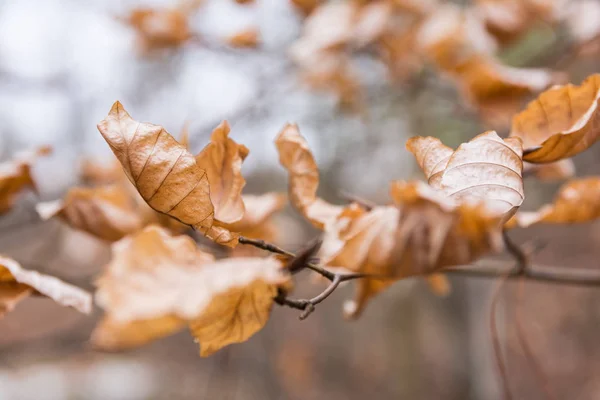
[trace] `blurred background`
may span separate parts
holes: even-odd
[[[429,36],[459,37],[447,26],[469,26],[473,14],[494,43],[480,52],[507,66],[546,68],[564,73],[559,80],[578,83],[599,68],[600,7],[597,1],[519,0],[448,1],[316,1],[258,0],[244,4],[231,0],[179,3],[167,0],[1,0],[0,5],[0,156],[6,161],[18,151],[49,144],[55,151],[33,166],[40,195],[23,194],[11,212],[0,217],[0,250],[29,268],[48,273],[88,289],[110,258],[110,245],[53,220],[42,223],[33,206],[40,200],[56,200],[80,181],[82,160],[112,163],[113,155],[96,128],[115,100],[120,100],[135,119],[160,124],[177,137],[187,123],[194,154],[206,144],[213,128],[225,118],[232,125],[232,138],[251,149],[243,167],[247,194],[287,190],[286,172],[279,166],[273,139],[286,122],[296,122],[311,146],[321,171],[320,195],[331,202],[343,203],[343,192],[384,204],[390,180],[423,178],[413,158],[403,145],[412,135],[435,136],[453,147],[490,128],[508,135],[511,115],[489,118],[489,98],[505,93],[521,107],[544,87],[517,91],[482,91],[469,85],[428,49],[422,26],[428,23]],[[229,347],[203,360],[187,331],[124,354],[94,352],[87,342],[101,311],[89,317],[40,298],[27,299],[0,321],[0,399],[461,399],[501,399],[491,344],[488,319],[493,281],[454,277],[449,297],[435,297],[421,280],[402,280],[372,302],[358,321],[343,321],[340,304],[353,293],[350,285],[339,290],[303,322],[295,311],[276,307],[266,328],[244,343]],[[600,306],[600,294],[596,290],[527,282],[522,307],[527,334],[557,399],[600,399]],[[547,245],[535,257],[535,264],[584,268],[598,268],[600,225],[592,223],[570,227],[534,228],[510,233],[521,244],[535,237]],[[504,291],[500,327],[510,380],[516,398],[546,398],[515,337],[513,320],[516,286],[509,283]],[[288,208],[277,216],[279,243],[294,251],[319,234]],[[356,10],[378,3],[361,35],[348,39],[341,3],[351,3]],[[543,182],[531,177],[526,182],[526,209],[533,209],[550,200],[561,182]],[[600,149],[595,147],[575,159],[578,177],[600,172]],[[318,293],[323,287],[307,277],[300,280],[297,297]],[[471,42],[482,36],[468,30],[459,50],[479,54]],[[182,10],[183,22],[159,15],[168,8]],[[150,21],[141,21],[133,12],[142,9],[157,10]],[[323,12],[324,3],[337,3],[332,12]],[[447,22],[468,11],[469,18]],[[511,32],[498,34],[498,24]],[[523,88],[527,84],[505,84]]]

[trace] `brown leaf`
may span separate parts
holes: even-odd
[[[587,78],[580,86],[568,85],[554,87],[540,94],[536,100],[529,103],[525,110],[514,116],[512,125],[511,136],[520,137],[523,141],[525,150],[523,160],[534,163],[547,163],[571,157],[585,150],[595,143],[600,136],[598,102],[600,95],[600,74],[595,74]]]
[[[480,204],[460,204],[420,182],[394,182],[391,193],[396,206],[378,206],[367,212],[345,210],[331,228],[326,230],[321,258],[327,266],[342,267],[355,272],[365,273],[376,277],[363,279],[357,282],[358,290],[354,301],[345,305],[345,314],[350,317],[358,317],[369,299],[389,286],[396,280],[412,276],[431,277],[431,273],[439,271],[447,267],[469,263],[487,253],[497,251],[502,248],[501,227],[502,216],[491,213]]]
[[[128,181],[123,169],[117,159],[113,159],[110,163],[106,164],[90,159],[85,159],[81,161],[80,170],[80,177],[83,182],[95,186],[112,184],[123,181]]]
[[[0,317],[7,312],[12,310],[17,303],[31,294],[36,293],[48,297],[63,306],[69,306],[74,308],[83,313],[87,314],[91,312],[91,295],[83,290],[62,281],[54,277],[42,274],[35,271],[30,271],[25,269],[16,261],[0,255]]]
[[[317,228],[321,229],[341,212],[342,207],[335,206],[317,197],[316,194],[319,183],[319,173],[317,165],[305,139],[301,135],[296,124],[287,124],[276,138],[275,142],[279,155],[280,163],[287,169],[289,178],[289,195],[292,205]]]
[[[457,150],[450,154],[451,149],[441,143],[438,139],[430,137],[412,137],[406,144],[407,149],[414,154],[420,166],[424,171],[431,186],[459,202],[466,201],[485,202],[487,207],[510,217],[522,203],[524,198],[522,171],[523,166],[521,141],[517,138],[501,139],[494,131],[489,131],[477,136],[467,143],[463,143]]]
[[[562,186],[555,197],[553,203],[542,206],[537,212],[519,212],[516,217],[519,226],[526,227],[539,223],[560,224],[567,224],[582,223],[594,220],[600,218],[600,177],[590,177],[588,178],[576,179],[569,182]]]
[[[229,37],[227,41],[230,46],[240,48],[254,48],[258,47],[260,40],[260,35],[258,29],[255,27],[253,27],[239,32]]]
[[[175,318],[188,322],[196,338],[202,342],[202,355],[207,355],[228,344],[246,340],[264,325],[278,287],[286,285],[289,279],[281,270],[281,263],[273,258],[240,258],[215,261],[213,256],[199,250],[189,236],[171,236],[164,230],[155,226],[151,226],[138,233],[113,244],[113,258],[105,273],[98,281],[97,302],[107,313],[107,322],[100,327],[99,337],[106,337],[112,348],[145,343],[156,337],[167,335],[178,328]],[[255,300],[259,301],[256,310],[253,306]],[[222,318],[213,319],[214,314],[219,314]],[[117,336],[122,333],[123,339]]]
[[[139,8],[132,11],[125,21],[136,30],[141,47],[144,52],[154,51],[166,48],[174,48],[179,47],[185,43],[193,36],[188,23],[188,18],[185,12],[178,9],[163,9]]]
[[[98,124],[98,128],[120,162],[127,176],[148,205],[157,211],[202,231],[208,236],[219,243],[220,228],[213,228],[214,209],[211,202],[209,181],[207,171],[199,167],[194,156],[175,140],[163,127],[148,123],[141,123],[133,120],[120,103],[116,101],[107,118]]]
[[[26,152],[18,155],[12,160],[0,164],[0,214],[6,213],[12,208],[19,193],[28,188],[37,191],[35,183],[31,175],[31,166],[39,156],[48,155],[51,151],[51,147],[42,147],[34,151]]]
[[[109,241],[116,241],[131,233],[138,231],[143,227],[143,222],[128,191],[124,190],[122,186],[113,185],[99,188],[71,188],[63,200],[43,203],[39,203],[36,208],[41,218],[45,220],[56,216],[72,227],[86,232],[101,239]]]
[[[312,13],[312,11],[316,9],[322,2],[322,0],[289,0],[290,2],[306,16],[307,16]]]
[[[229,138],[230,128],[228,122],[224,121],[212,132],[211,141],[196,157],[196,163],[198,167],[206,171],[210,185],[210,198],[214,207],[214,218],[223,223],[229,224],[239,221],[243,217],[245,209],[241,193],[246,182],[241,173],[241,167],[250,150]]]

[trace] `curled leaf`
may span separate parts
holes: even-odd
[[[22,191],[28,188],[37,191],[36,186],[31,174],[31,166],[39,156],[45,155],[51,152],[51,148],[47,147],[43,147],[30,152],[26,152],[19,155],[12,160],[0,164],[0,214],[5,213],[11,209],[15,201],[18,194]]]
[[[289,178],[289,195],[292,205],[317,228],[321,229],[335,218],[342,211],[342,207],[335,206],[317,197],[316,194],[319,183],[319,172],[314,158],[306,141],[301,135],[296,124],[287,124],[276,138],[275,142],[279,155],[280,163],[287,169]]]
[[[488,131],[459,146],[457,150],[450,154],[451,149],[441,143],[438,139],[430,137],[414,137],[408,140],[406,147],[409,151],[414,154],[420,166],[426,174],[430,185],[457,201],[485,202],[488,207],[508,216],[512,215],[522,203],[524,198],[522,171],[523,166],[521,141],[517,138],[501,139],[494,131]]]
[[[233,223],[238,221],[243,217],[245,209],[241,193],[246,182],[241,173],[241,167],[250,150],[229,138],[230,128],[228,122],[224,121],[212,132],[211,141],[196,157],[196,163],[198,167],[206,171],[210,185],[210,198],[214,207],[214,218],[223,223]]]
[[[96,346],[101,347],[103,343],[110,343],[110,348],[117,349],[145,343],[179,329],[178,319],[189,323],[194,335],[202,344],[201,356],[208,355],[226,345],[246,340],[265,324],[278,287],[286,285],[289,279],[281,270],[281,263],[273,258],[240,258],[215,261],[213,256],[198,249],[192,239],[186,236],[171,236],[164,230],[154,225],[113,245],[113,257],[104,274],[99,280],[96,301],[106,312],[105,320],[98,329]]]
[[[524,146],[523,160],[534,163],[547,163],[571,157],[585,150],[594,144],[600,136],[600,113],[598,109],[598,101],[600,97],[600,74],[596,74],[587,78],[580,86],[568,85],[554,87],[540,94],[537,99],[529,103],[525,110],[513,117],[511,136],[522,138]]]
[[[594,220],[600,218],[600,178],[596,177],[585,178],[573,180],[567,183],[560,188],[552,203],[541,207],[537,212],[520,212],[516,215],[517,223],[524,228],[538,223],[561,224],[567,224],[582,223]]]
[[[140,230],[143,225],[143,220],[138,214],[129,192],[125,190],[120,186],[111,186],[95,188],[71,188],[63,200],[37,204],[36,209],[43,220],[54,217],[58,217],[74,228],[84,231],[104,240],[111,241],[116,241],[133,232]]]
[[[74,308],[81,312],[86,314],[91,312],[91,295],[83,290],[62,281],[54,277],[42,274],[35,271],[26,270],[16,261],[0,255],[0,317],[7,312],[12,310],[19,301],[32,294],[35,293],[48,297],[63,306],[69,306]]]
[[[107,118],[98,124],[98,128],[120,162],[127,176],[147,204],[155,210],[202,231],[214,240],[219,235],[212,230],[214,211],[210,195],[210,188],[207,172],[198,166],[195,157],[174,139],[163,127],[148,123],[141,123],[133,120],[120,103],[116,102],[111,109]]]

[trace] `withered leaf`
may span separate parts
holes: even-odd
[[[151,225],[138,233],[113,244],[113,258],[104,275],[99,279],[96,299],[99,305],[106,310],[106,319],[99,329],[97,346],[108,343],[111,350],[144,343],[173,332],[179,328],[178,319],[189,323],[193,334],[202,344],[201,355],[208,355],[226,345],[246,340],[264,325],[278,287],[286,285],[289,279],[281,270],[281,263],[273,258],[240,258],[215,261],[213,256],[198,249],[189,236],[172,236],[164,229]],[[251,306],[260,298],[260,309]],[[214,319],[215,312],[223,317]],[[267,292],[271,299],[266,302]]]
[[[19,301],[32,294],[35,293],[48,297],[63,306],[69,306],[74,308],[81,312],[86,314],[91,312],[91,295],[85,291],[62,281],[54,277],[42,274],[35,271],[26,270],[18,263],[14,260],[0,255],[0,317],[7,312],[12,310]]]
[[[520,226],[525,227],[538,223],[561,224],[567,224],[582,223],[594,220],[600,218],[600,177],[590,177],[588,178],[576,179],[569,182],[562,186],[555,197],[553,203],[542,206],[537,212],[519,212],[516,216],[517,222]]]
[[[443,268],[468,263],[487,253],[502,249],[501,228],[502,215],[491,213],[481,204],[461,204],[421,182],[393,182],[391,194],[396,206],[378,206],[367,212],[358,212],[345,209],[331,229],[326,230],[321,258],[328,266],[343,267],[352,271],[365,273],[376,277],[363,279],[357,282],[358,290],[354,301],[345,306],[346,316],[357,318],[369,299],[399,279],[412,276],[430,277],[433,272],[440,272]]]
[[[143,225],[143,220],[137,212],[136,206],[128,191],[121,186],[114,185],[105,187],[91,188],[71,188],[63,200],[41,203],[35,207],[42,219],[48,219],[56,216],[72,227],[87,232],[98,238],[109,241],[116,241],[133,232],[140,230]]]
[[[321,229],[335,218],[342,211],[342,207],[335,206],[317,197],[316,194],[319,183],[319,172],[314,158],[306,141],[301,135],[296,124],[287,124],[276,138],[275,142],[279,155],[280,163],[287,169],[289,178],[289,196],[293,206],[316,227]]]
[[[218,239],[220,232],[213,230],[214,209],[211,202],[209,182],[207,172],[199,167],[194,156],[183,146],[178,143],[163,127],[148,123],[141,123],[133,120],[120,103],[116,102],[111,109],[107,118],[98,124],[98,128],[120,162],[127,176],[148,205],[157,211],[170,216],[185,224],[198,229],[214,240]]]
[[[242,163],[249,153],[248,149],[228,137],[230,130],[229,124],[225,121],[212,131],[211,141],[196,157],[196,163],[198,167],[206,171],[210,185],[210,198],[214,207],[214,218],[223,223],[233,223],[238,221],[243,217],[245,209],[241,193],[246,182],[241,173]]]
[[[14,159],[0,164],[0,214],[5,213],[11,209],[15,201],[18,194],[22,191],[28,188],[37,191],[36,186],[31,174],[31,166],[39,156],[45,155],[51,152],[51,147],[42,147],[37,150],[26,152],[16,156]]]
[[[564,159],[562,160],[545,164],[533,164],[525,162],[523,172],[524,176],[532,175],[541,181],[551,181],[568,179],[575,176],[575,166],[572,159]]]
[[[525,110],[513,117],[511,136],[522,138],[525,150],[523,160],[534,163],[547,163],[571,157],[585,150],[594,144],[600,136],[600,113],[598,109],[598,101],[600,97],[600,74],[596,74],[589,77],[579,86],[572,85],[556,86],[540,94],[538,98],[530,103]]]
[[[412,137],[406,144],[407,149],[414,154],[420,166],[424,171],[431,186],[459,202],[464,200],[480,202],[484,201],[489,208],[511,216],[522,203],[524,198],[522,171],[522,148],[521,141],[517,138],[501,139],[494,131],[488,131],[459,146],[457,150],[453,152],[438,139],[430,137]]]

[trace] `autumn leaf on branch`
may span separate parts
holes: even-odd
[[[524,149],[523,160],[533,163],[548,163],[569,158],[585,150],[594,144],[600,136],[600,113],[598,109],[598,101],[600,97],[600,74],[590,75],[579,87],[571,84],[554,87],[544,92],[535,100],[529,103],[525,110],[514,116],[510,136],[522,138]]]
[[[46,220],[53,217],[58,217],[72,227],[86,232],[101,239],[109,241],[116,241],[131,233],[138,231],[143,227],[143,220],[137,212],[136,206],[128,191],[117,185],[95,188],[71,188],[63,200],[42,203],[36,204],[36,209],[42,219]]]
[[[0,255],[0,318],[6,313],[12,310],[18,302],[31,295],[35,294],[47,297],[53,300],[63,306],[69,306],[74,308],[83,313],[87,314],[91,312],[91,295],[83,290],[62,281],[54,277],[42,274],[35,271],[26,270],[18,263],[14,260]]]
[[[357,293],[354,300],[345,304],[345,315],[352,318],[359,316],[369,299],[400,279],[412,276],[426,277],[447,267],[469,263],[485,254],[498,251],[502,248],[501,228],[502,215],[490,211],[481,204],[461,204],[421,182],[394,182],[391,191],[395,206],[378,206],[369,211],[351,212],[348,208],[338,219],[335,229],[326,230],[321,258],[326,265],[334,267],[343,267],[351,271],[367,274],[367,277],[357,282]],[[438,276],[434,275],[434,283],[442,287]]]
[[[115,102],[107,118],[98,125],[99,130],[121,163],[127,176],[148,205],[152,208],[200,231],[217,243],[232,246],[237,245],[237,234],[228,231],[222,224],[240,220],[244,211],[241,190],[245,182],[240,173],[240,166],[248,151],[244,146],[239,145],[227,137],[229,129],[226,123],[216,128],[211,137],[211,142],[196,158],[161,126],[138,122],[132,119],[119,102]],[[222,220],[215,218],[216,213]]]
[[[552,203],[541,207],[537,212],[519,212],[516,216],[517,223],[524,228],[538,223],[557,224],[567,224],[582,223],[594,220],[600,218],[600,178],[596,177],[590,177],[588,178],[575,179],[568,182],[560,188]]]
[[[188,236],[172,236],[165,230],[156,226],[149,226],[142,231],[113,244],[113,257],[104,274],[97,282],[96,302],[106,311],[105,320],[98,326],[92,337],[92,341],[96,346],[109,350],[116,350],[140,345],[175,332],[188,324],[194,337],[201,343],[201,355],[206,356],[229,344],[243,342],[263,327],[267,320],[278,289],[287,287],[290,278],[282,270],[281,262],[273,258],[238,258],[215,261],[213,256],[198,249],[194,241]]]
[[[36,185],[31,174],[31,169],[32,165],[38,157],[51,153],[51,147],[40,147],[39,149],[32,151],[25,152],[17,156],[13,159],[0,164],[0,214],[8,212],[13,206],[17,196],[20,192],[28,188],[34,191],[37,191]]]
[[[515,213],[524,200],[524,196],[522,172],[522,145],[520,139],[516,138],[501,139],[494,131],[489,131],[477,136],[467,143],[460,145],[456,151],[444,145],[439,139],[430,137],[414,137],[408,140],[406,147],[415,157],[420,167],[425,173],[430,185],[456,201],[484,202],[487,207],[508,217]]]
[[[297,124],[287,124],[276,138],[275,142],[279,155],[280,163],[288,170],[289,180],[289,196],[292,205],[317,228],[322,229],[329,223],[337,218],[343,207],[333,205],[317,197],[316,193],[319,185],[319,172],[314,158],[305,139],[301,136]]]

